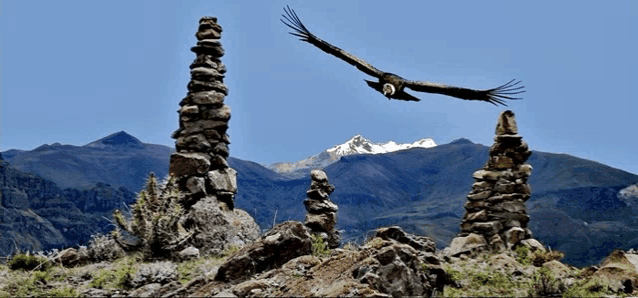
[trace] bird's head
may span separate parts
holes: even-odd
[[[389,97],[395,94],[396,90],[396,89],[393,85],[389,83],[385,83],[382,88],[384,96]]]

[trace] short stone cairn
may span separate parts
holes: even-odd
[[[469,251],[475,248],[487,249],[491,251],[500,251],[512,248],[520,243],[536,248],[542,249],[542,245],[532,238],[532,234],[528,227],[529,217],[526,212],[525,202],[530,198],[531,190],[527,180],[532,170],[531,165],[525,163],[531,154],[527,144],[518,133],[515,117],[513,111],[507,110],[500,114],[496,128],[495,142],[490,149],[488,163],[481,169],[473,173],[473,177],[476,181],[473,185],[465,205],[466,212],[461,223],[461,230],[450,246],[448,252],[454,255]]]
[[[306,192],[308,198],[304,200],[304,205],[308,213],[305,215],[305,225],[310,228],[313,232],[327,240],[328,248],[335,248],[340,245],[341,237],[336,228],[338,206],[331,201],[329,196],[334,190],[334,186],[329,184],[327,174],[321,170],[311,170],[311,184],[310,189]]]

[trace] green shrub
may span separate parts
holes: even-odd
[[[132,207],[132,219],[126,219],[120,210],[116,210],[113,215],[118,228],[112,234],[114,240],[124,249],[128,251],[142,251],[146,260],[155,259],[167,259],[172,258],[174,253],[184,247],[187,239],[193,235],[192,231],[188,233],[179,220],[185,210],[179,201],[180,196],[175,177],[169,176],[163,186],[159,188],[155,175],[150,173],[145,189],[139,192],[136,202]],[[126,235],[134,237],[136,241],[132,242],[126,241],[123,231]]]
[[[115,262],[116,267],[110,270],[104,269],[99,270],[94,276],[90,283],[90,287],[103,289],[110,288],[118,288],[123,289],[130,288],[132,280],[136,270],[134,265],[138,261],[135,256],[131,256],[119,260]]]
[[[612,295],[614,294],[609,285],[608,282],[599,278],[591,278],[593,279],[584,280],[577,283],[572,286],[564,292],[563,297],[600,297]]]
[[[321,236],[313,234],[312,237],[312,255],[315,256],[322,257],[330,255],[330,250],[327,245],[326,241]]]
[[[46,296],[53,297],[78,297],[79,295],[74,287],[68,287],[64,286],[66,287],[57,288],[53,289],[46,293]]]
[[[528,296],[533,297],[546,297],[559,296],[563,294],[566,290],[566,286],[560,279],[556,279],[548,268],[543,267],[537,270],[533,276]]]
[[[41,271],[45,271],[52,267],[50,262],[45,258],[37,256],[31,255],[21,254],[17,254],[8,262],[8,267],[12,270],[16,270],[20,269],[24,270],[28,270],[28,271],[36,269],[36,268]]]
[[[529,247],[528,247],[524,245],[520,245],[515,249],[516,257],[516,261],[522,265],[524,266],[528,266],[532,264],[532,253]]]

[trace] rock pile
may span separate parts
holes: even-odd
[[[305,225],[309,227],[312,231],[327,240],[329,248],[337,248],[340,244],[341,238],[339,232],[336,228],[338,206],[331,201],[329,196],[334,190],[334,186],[328,183],[327,174],[321,170],[311,170],[311,185],[307,193],[308,198],[304,200],[304,204],[307,211],[305,218]]]
[[[227,159],[229,152],[228,146],[230,142],[226,133],[231,110],[229,106],[224,104],[225,97],[228,93],[228,88],[224,85],[223,80],[226,69],[220,58],[224,55],[224,51],[219,40],[222,30],[215,17],[203,17],[199,22],[199,28],[196,34],[198,41],[196,46],[190,49],[198,56],[190,66],[191,72],[191,79],[187,86],[189,94],[180,102],[179,119],[179,128],[171,136],[176,139],[176,152],[171,155],[169,171],[172,175],[178,177],[181,191],[187,193],[183,203],[188,206],[193,204],[203,197],[213,195],[220,201],[225,203],[231,211],[234,206],[234,195],[237,191],[236,176],[236,171],[228,166]]]
[[[490,157],[483,169],[474,172],[473,176],[476,181],[473,185],[465,206],[466,212],[461,223],[461,231],[449,247],[457,253],[462,252],[462,245],[466,248],[487,246],[494,251],[504,250],[524,241],[538,246],[538,242],[532,239],[532,234],[528,227],[529,217],[526,212],[525,201],[530,198],[531,190],[527,180],[533,168],[525,162],[531,154],[527,144],[518,133],[516,122],[513,111],[507,110],[500,114],[496,130],[495,142],[489,152]]]
[[[180,221],[186,229],[193,230],[194,234],[188,241],[191,246],[200,250],[199,254],[219,253],[232,246],[241,246],[258,238],[260,231],[253,218],[244,211],[234,208],[234,197],[237,190],[237,172],[229,166],[227,160],[229,153],[229,137],[226,132],[231,115],[231,108],[223,102],[229,91],[222,81],[227,70],[220,58],[225,54],[220,41],[222,29],[215,17],[202,17],[199,22],[199,27],[196,34],[197,44],[190,49],[197,55],[190,67],[191,79],[187,86],[188,94],[179,104],[179,128],[171,135],[176,141],[176,152],[171,155],[169,169],[169,173],[175,177],[181,194],[179,200],[186,209],[185,215]]]

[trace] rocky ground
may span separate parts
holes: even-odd
[[[429,238],[407,234],[397,227],[380,228],[364,245],[346,244],[341,248],[329,249],[327,244],[301,223],[290,221],[278,225],[255,241],[241,248],[231,247],[222,253],[199,256],[197,252],[185,250],[180,256],[181,260],[142,261],[142,254],[113,254],[113,260],[96,262],[86,248],[66,250],[41,260],[47,260],[36,268],[12,269],[16,261],[0,266],[0,297],[28,296],[89,297],[147,297],[210,296],[225,297],[324,296],[363,296],[382,297],[405,296],[443,296],[447,297],[486,296],[551,296],[576,297],[625,296],[636,295],[638,255],[633,252],[615,251],[598,266],[577,268],[561,263],[562,253],[548,251],[523,245],[497,253],[486,251],[477,246],[436,252],[434,244]]]

